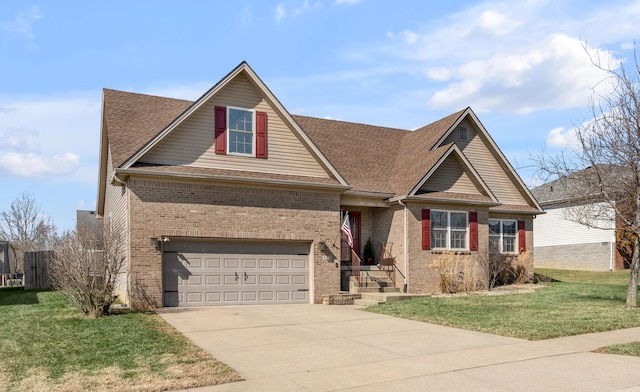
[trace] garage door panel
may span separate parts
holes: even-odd
[[[249,269],[256,269],[258,266],[258,261],[255,259],[242,258],[242,267],[244,270]]]
[[[164,306],[188,306],[275,303],[309,303],[308,288],[308,255],[294,254],[295,246],[288,250],[280,244],[277,248],[291,254],[227,254],[184,252],[165,253],[163,269]],[[193,249],[186,241],[183,249]],[[257,251],[259,245],[245,247]],[[202,250],[209,249],[203,245],[199,245]],[[213,249],[213,243],[208,247]]]
[[[221,267],[222,265],[222,260],[219,258],[207,258],[206,261],[206,268],[211,269],[217,269]]]

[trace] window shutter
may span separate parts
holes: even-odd
[[[226,154],[226,134],[227,126],[226,111],[226,107],[222,106],[215,106],[215,154]]]
[[[422,250],[430,250],[430,209],[422,209]]]
[[[519,250],[518,248],[519,253],[522,253],[526,251],[526,238],[525,221],[519,221],[517,222],[518,226],[518,242]]]
[[[469,212],[469,227],[470,239],[469,246],[471,251],[478,251],[478,231],[477,212]]]
[[[263,112],[256,112],[256,157],[258,158],[267,159],[267,113]]]

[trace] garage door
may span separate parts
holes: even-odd
[[[193,306],[291,303],[309,303],[309,244],[255,243],[185,243],[169,244],[163,256],[163,278],[164,306]]]

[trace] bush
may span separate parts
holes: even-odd
[[[98,240],[98,235],[88,230],[77,229],[79,230],[65,232],[55,243],[50,268],[51,277],[55,288],[63,292],[78,308],[91,317],[99,317],[109,314],[111,306],[116,299],[114,292],[120,273],[123,268],[125,261],[123,241],[114,231],[106,230],[102,234],[102,241]]]

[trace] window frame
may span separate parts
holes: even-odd
[[[450,210],[438,210],[432,209],[430,213],[431,249],[434,250],[469,251],[470,240],[469,225],[469,215],[468,211]],[[451,221],[451,214],[464,214],[465,218],[465,229],[452,228]],[[446,231],[441,227],[435,227],[434,224],[434,216],[439,213],[446,213],[447,220],[446,225]],[[457,247],[452,247],[452,233],[460,233],[464,232],[464,247],[459,248]],[[446,232],[446,242],[445,247],[437,246],[438,242],[442,239],[436,239],[434,234],[438,232]]]
[[[503,254],[518,254],[518,220],[514,219],[501,219],[492,218],[488,219],[489,239],[489,248],[491,252],[491,238],[499,238],[499,246],[498,253]],[[503,222],[513,222],[515,230],[514,234],[505,234]],[[505,238],[513,238],[513,251],[504,251]],[[499,222],[500,232],[499,234],[492,234],[491,229],[491,221]]]
[[[232,155],[250,157],[256,157],[256,111],[253,109],[231,106],[227,106],[226,109],[226,149],[228,155]],[[230,112],[232,110],[247,112],[251,113],[252,128],[251,131],[251,153],[247,153],[232,151],[231,146],[232,133],[239,133],[248,134],[248,132],[234,129],[232,130],[230,126],[231,117]]]

